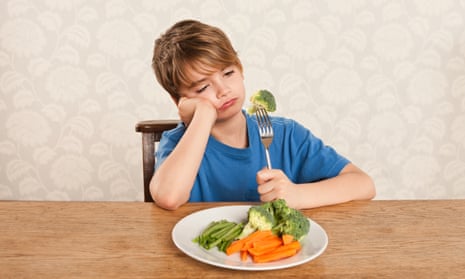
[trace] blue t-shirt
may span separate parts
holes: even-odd
[[[235,148],[221,143],[210,135],[205,153],[203,158],[189,198],[189,202],[238,201],[259,201],[259,195],[257,191],[256,173],[266,166],[266,160],[265,149],[261,142],[255,117],[251,116],[244,112],[246,118],[249,144],[247,148]],[[295,121],[287,118],[271,116],[271,120],[274,132],[274,137],[269,149],[272,167],[276,169],[281,169],[293,183],[304,183],[317,181],[336,176],[349,161],[329,146],[327,146],[307,129]],[[164,132],[156,153],[156,169],[172,151],[184,133],[186,128],[183,124],[179,124],[177,128]]]

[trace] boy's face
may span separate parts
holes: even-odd
[[[243,75],[238,66],[232,65],[220,70],[214,69],[206,69],[208,73],[202,73],[190,67],[186,69],[188,77],[192,82],[190,85],[181,87],[179,91],[181,97],[192,98],[200,98],[205,99],[211,102],[217,110],[218,118],[225,118],[242,110],[245,96],[245,89],[243,79]]]

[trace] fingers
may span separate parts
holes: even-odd
[[[272,183],[264,183],[266,184],[259,185],[257,189],[258,192],[260,196],[260,200],[264,202],[271,201],[277,198],[276,196],[276,192],[274,190]]]
[[[284,172],[279,169],[267,169],[265,168],[257,172],[257,179],[258,185],[257,190],[260,196],[260,201],[265,202],[283,198],[291,205],[294,205],[300,198],[298,188],[295,183],[290,180]]]
[[[285,196],[287,191],[291,190],[291,184],[289,180],[285,174],[281,170],[277,169],[265,169],[260,170],[257,174],[257,180],[258,186],[257,190],[260,195],[261,201],[270,201],[276,199],[281,198]]]
[[[287,178],[283,172],[281,170],[277,169],[269,169],[265,167],[262,170],[258,171],[256,176],[257,182],[259,185],[264,183],[273,179],[280,178]]]
[[[266,184],[262,184],[258,186],[257,190],[260,195],[263,195],[272,191],[274,188],[272,184],[273,183],[264,183]]]

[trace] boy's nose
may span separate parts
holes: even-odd
[[[229,92],[229,88],[226,84],[222,83],[218,83],[217,90],[217,98],[220,98],[224,96]]]

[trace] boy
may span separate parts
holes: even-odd
[[[290,206],[298,209],[315,207],[362,199],[372,199],[375,194],[374,182],[368,175],[313,136],[309,130],[292,120],[279,117],[272,117],[274,136],[270,149],[272,169],[266,169],[265,151],[260,139],[255,117],[246,114],[243,108],[245,93],[242,65],[228,38],[220,29],[192,20],[185,20],[175,24],[156,40],[152,64],[158,81],[169,94],[177,106],[182,123],[176,128],[164,134],[157,151],[157,167],[150,186],[152,197],[159,207],[174,210],[186,202],[211,201],[267,201],[284,198]]]

